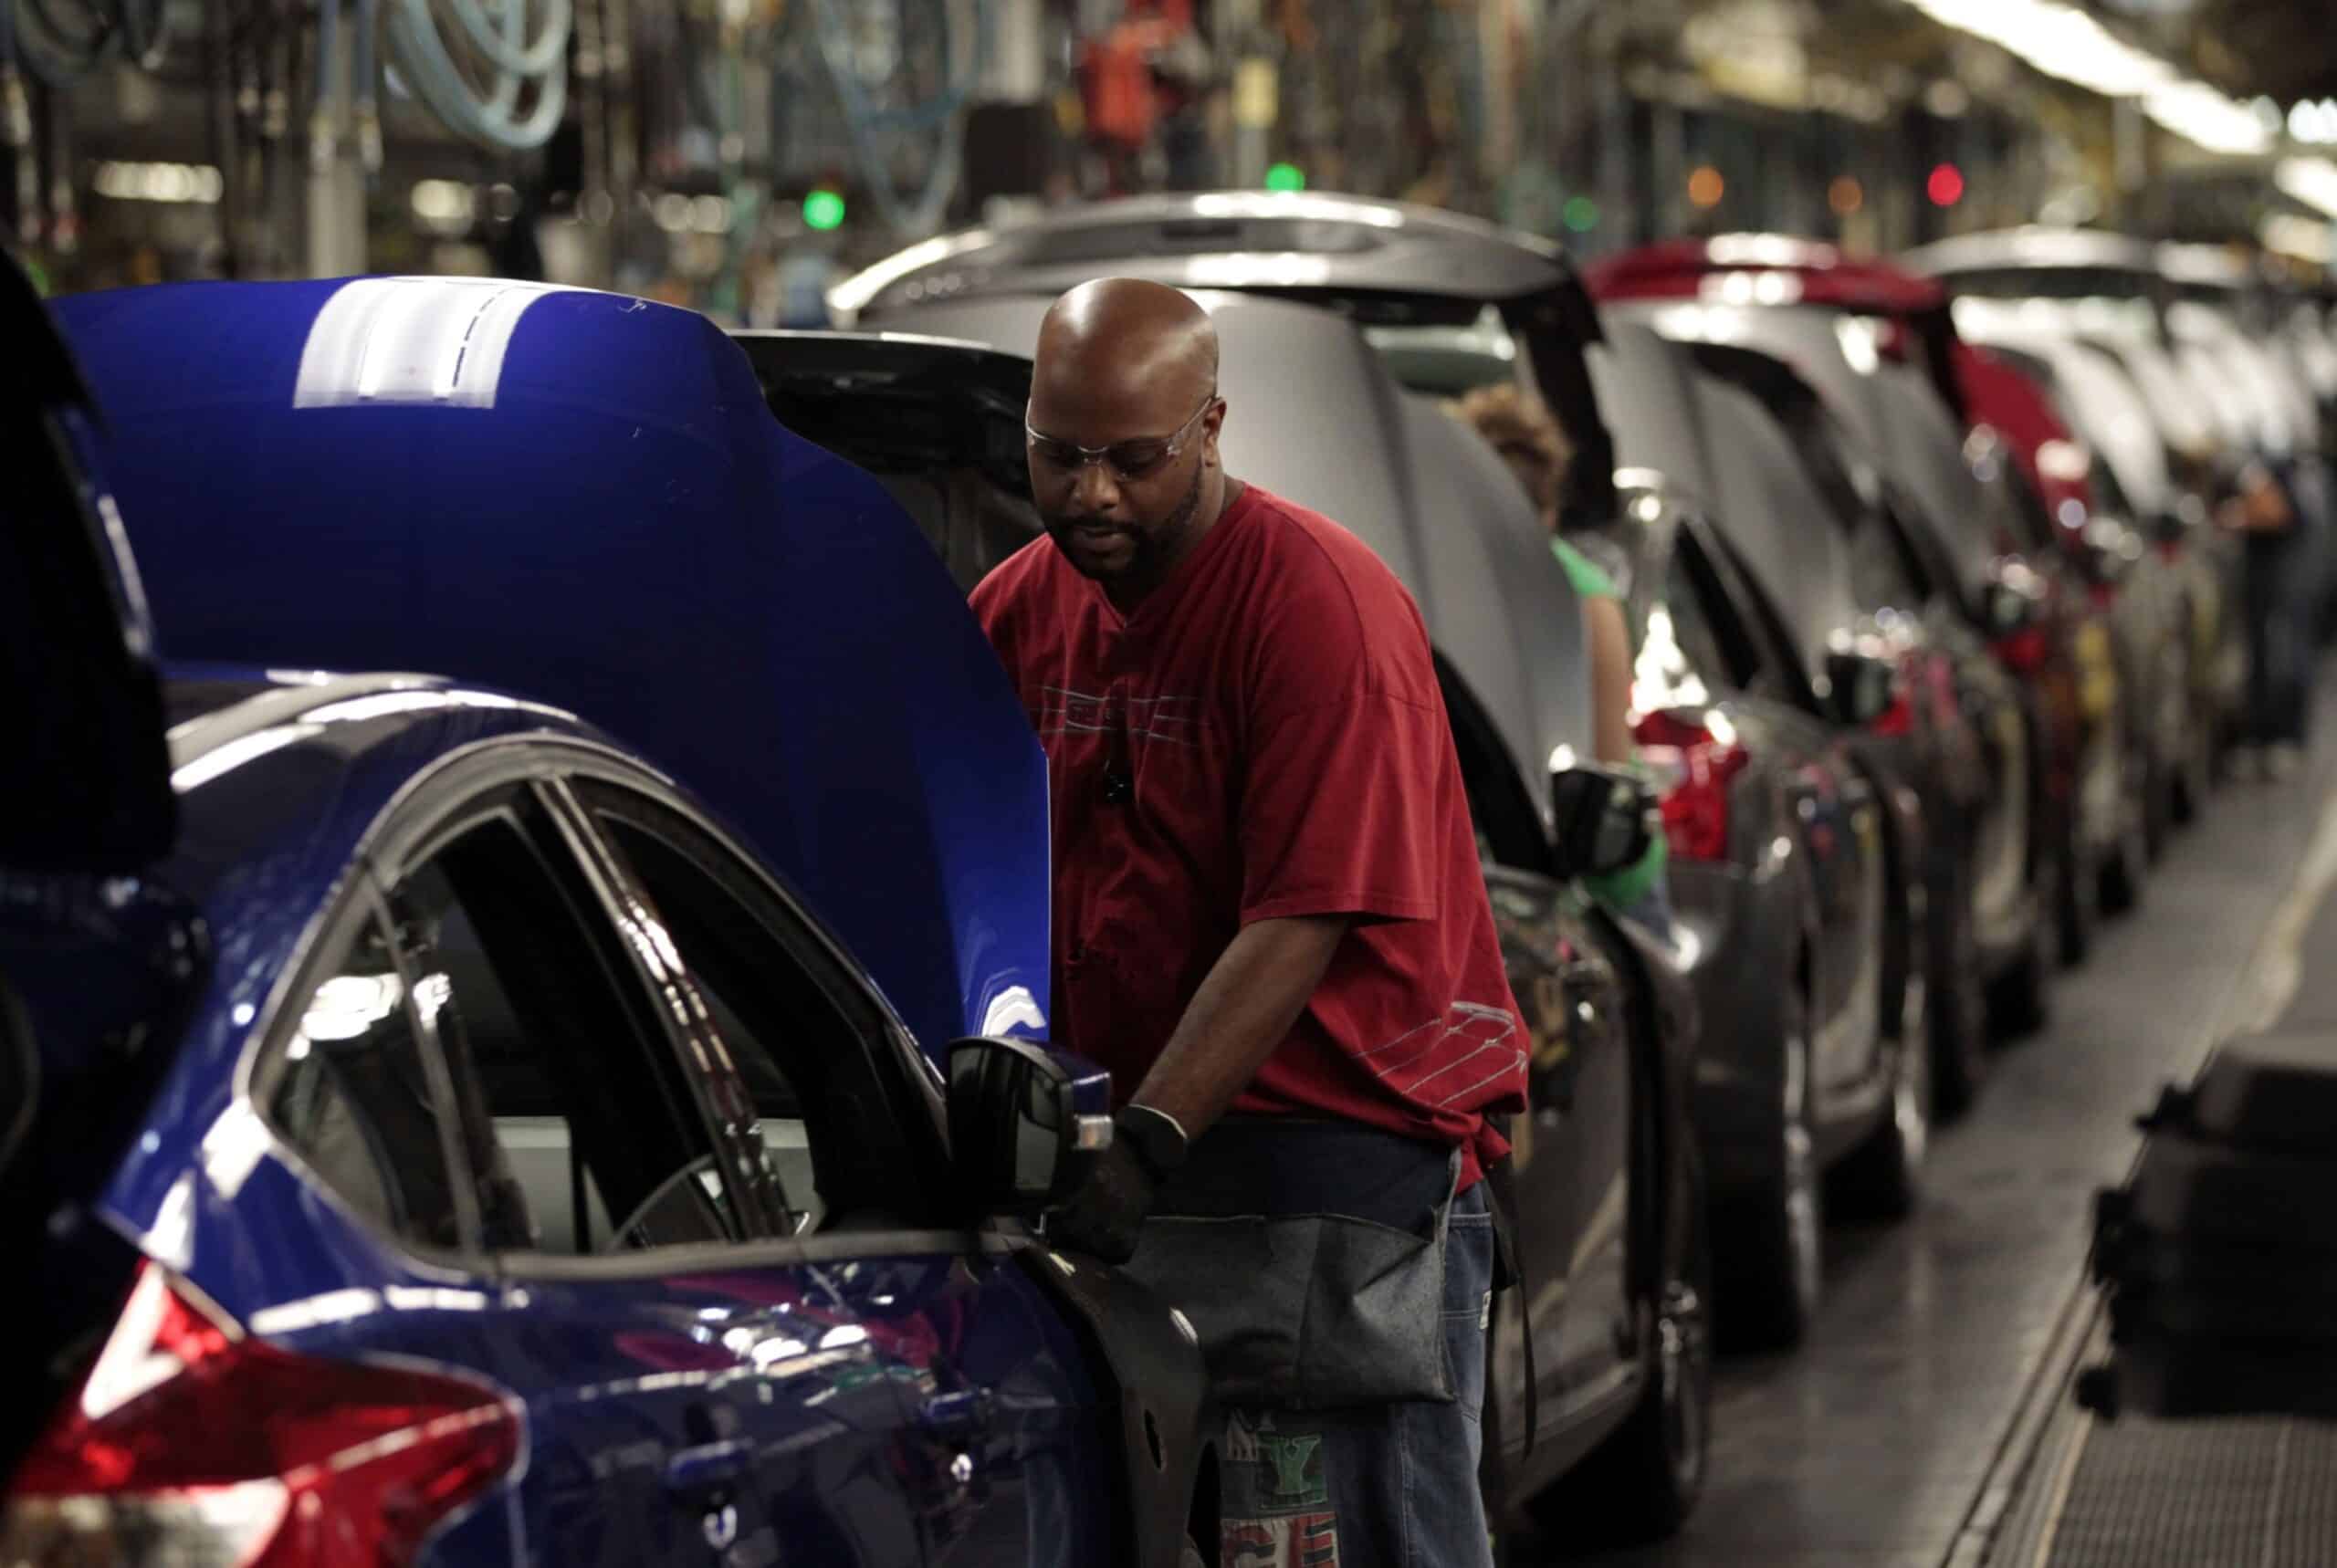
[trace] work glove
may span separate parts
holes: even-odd
[[[1052,1242],[1116,1266],[1131,1259],[1161,1186],[1181,1162],[1184,1139],[1173,1121],[1143,1106],[1129,1106],[1115,1117],[1115,1136],[1061,1208],[1048,1217],[1047,1234]]]

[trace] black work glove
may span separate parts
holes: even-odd
[[[1131,1106],[1116,1116],[1114,1140],[1096,1158],[1084,1179],[1063,1206],[1049,1217],[1046,1231],[1051,1241],[1115,1265],[1127,1262],[1137,1249],[1142,1227],[1156,1200],[1158,1187],[1182,1159],[1183,1135],[1164,1135],[1162,1124],[1172,1129],[1175,1124],[1145,1108]]]

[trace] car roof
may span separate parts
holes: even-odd
[[[854,952],[929,1051],[962,1035],[1032,1029],[1045,1014],[1050,883],[1045,763],[1022,707],[940,559],[878,480],[774,421],[746,353],[702,315],[613,295],[485,278],[387,278],[175,285],[64,298],[56,308],[106,412],[117,494],[166,648],[175,656],[278,667],[435,670],[466,684],[519,692],[579,714],[689,785],[730,821]]]
[[[388,799],[362,781],[376,775],[392,792],[445,749],[527,733],[607,747],[607,738],[571,713],[502,691],[424,674],[379,672],[352,674],[172,662],[162,669],[173,786],[181,804],[182,840],[156,872],[182,896],[200,905],[215,929],[238,925],[242,913],[233,903],[252,862],[285,856],[290,846],[324,838],[353,843]],[[278,880],[264,896],[271,902],[299,902],[304,886]],[[326,882],[304,889],[320,898],[340,870],[320,861]]]
[[[2258,281],[2258,275],[2243,257],[2226,246],[2199,243],[2165,242],[2157,248],[2157,258],[2161,271],[2171,282],[2238,291]]]
[[[1954,236],[1902,253],[1902,263],[1913,271],[1936,277],[1950,277],[1963,272],[2020,269],[2086,268],[2156,274],[2158,255],[2150,242],[2108,231],[2030,225]]]
[[[1324,309],[1243,294],[1210,291],[1195,296],[1217,322],[1221,347],[1220,387],[1230,406],[1221,439],[1227,471],[1328,517],[1360,538],[1389,565],[1420,606],[1431,639],[1490,717],[1540,804],[1548,792],[1535,784],[1545,760],[1562,744],[1588,755],[1590,696],[1576,601],[1528,499],[1491,448],[1444,413],[1435,401],[1402,391],[1354,323]],[[951,300],[896,318],[927,330],[979,339],[1021,353],[1033,349],[1048,300],[1030,295]],[[1283,414],[1307,409],[1306,437]],[[1448,508],[1427,507],[1430,494],[1448,498]]]
[[[1481,302],[1518,298],[1571,284],[1575,275],[1563,249],[1548,241],[1435,208],[1329,193],[1234,191],[1138,196],[1064,208],[1013,225],[970,229],[910,247],[844,280],[830,292],[831,306],[844,321],[991,291],[1058,293],[1109,270],[1189,288],[1313,289]]]

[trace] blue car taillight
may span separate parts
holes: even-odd
[[[13,1478],[0,1516],[0,1560],[14,1564],[215,1563],[246,1568],[330,1563],[407,1563],[434,1530],[513,1470],[522,1452],[522,1416],[515,1403],[495,1391],[441,1371],[313,1358],[252,1339],[169,1272],[145,1263],[102,1350]]]

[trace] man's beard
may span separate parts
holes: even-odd
[[[1106,575],[1109,581],[1145,586],[1155,584],[1183,547],[1192,528],[1201,503],[1207,470],[1205,464],[1196,464],[1190,484],[1171,514],[1155,528],[1145,528],[1131,525],[1125,527],[1132,547],[1127,565]],[[1045,528],[1067,560],[1078,570],[1077,558],[1066,549],[1066,538],[1085,519],[1057,514],[1043,517]]]

